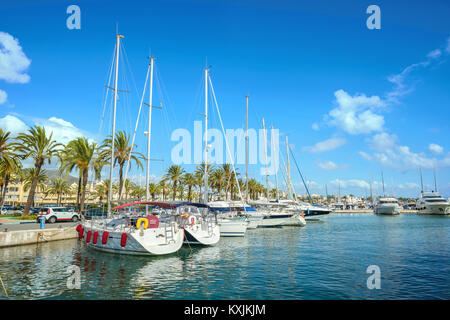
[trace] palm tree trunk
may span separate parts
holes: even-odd
[[[41,165],[38,165],[34,168],[36,168],[36,172],[34,177],[33,178],[32,182],[28,196],[26,205],[22,213],[22,216],[25,216],[29,214],[29,211],[31,206],[34,201],[35,193],[38,182],[38,178],[41,170]]]
[[[119,173],[119,200],[121,200],[121,197],[123,185],[123,165],[125,164],[120,164]]]
[[[176,190],[177,184],[175,180],[173,183],[173,201],[175,201],[176,195]]]
[[[10,176],[8,173],[5,177],[4,183],[2,191],[2,196],[0,202],[0,208],[3,207],[4,202],[5,200],[7,187],[8,187]]]
[[[79,212],[82,212],[84,209],[85,199],[86,189],[88,177],[88,169],[84,169],[83,172],[83,185],[81,197],[80,208]]]
[[[79,202],[81,190],[81,184],[82,180],[81,182],[82,177],[81,176],[81,172],[79,176],[78,187],[77,193],[76,206],[78,211],[80,207],[79,206]]]

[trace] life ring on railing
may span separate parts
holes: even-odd
[[[136,228],[139,229],[140,229],[141,223],[144,223],[144,229],[147,229],[148,227],[148,219],[144,218],[140,218],[140,220],[139,218],[136,224]]]
[[[197,219],[195,216],[191,216],[190,219],[190,225],[191,227],[196,223]]]
[[[187,213],[183,213],[179,216],[182,218],[183,218],[187,219],[190,215],[190,214],[186,212]]]

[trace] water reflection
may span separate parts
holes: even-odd
[[[334,215],[319,223],[309,223],[305,228],[289,227],[273,229],[249,230],[244,238],[222,238],[216,247],[184,247],[176,254],[160,257],[141,257],[111,254],[90,249],[83,242],[76,240],[57,241],[41,244],[0,249],[0,271],[11,299],[352,299],[426,299],[431,298],[450,299],[450,219],[406,215],[389,218],[371,215]],[[366,267],[373,264],[379,265],[382,272],[382,290],[368,290],[366,286]],[[81,273],[81,290],[67,289],[67,267],[71,265],[79,266]]]

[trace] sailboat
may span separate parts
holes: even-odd
[[[149,195],[148,189],[150,152],[152,93],[153,70],[154,58],[151,58],[149,67],[151,72],[149,107],[149,118],[147,140],[147,176],[146,180],[147,186],[146,201],[129,203],[111,208],[114,158],[114,148],[118,82],[118,74],[120,39],[125,38],[117,33],[116,44],[114,102],[111,147],[110,180],[110,190],[108,200],[108,213],[106,218],[94,219],[83,221],[76,229],[80,239],[84,239],[88,247],[101,251],[132,255],[162,255],[174,253],[180,249],[183,243],[184,231],[177,223],[175,216],[168,214],[163,216],[159,214],[165,210],[172,211],[176,209],[175,205],[148,201]],[[154,213],[149,212],[149,208],[155,208]]]

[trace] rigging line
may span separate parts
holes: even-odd
[[[218,105],[214,91],[211,79],[211,78],[208,74],[208,79],[211,87],[211,91],[217,110],[218,115],[222,129],[224,136],[227,149],[235,175],[238,190],[242,203],[245,203],[242,195],[238,180],[237,175],[234,164],[234,159],[232,158],[228,143],[226,137],[225,132]]]
[[[133,149],[134,147],[134,143],[138,126],[139,120],[143,102],[144,97],[148,80],[149,75],[150,71],[150,65],[149,65],[143,90],[137,118],[135,128],[133,135],[131,146],[131,148],[127,162],[127,164],[125,172],[125,177],[124,181],[128,180],[127,179],[127,174],[129,169],[129,165],[132,154]]]
[[[105,114],[106,107],[108,96],[108,92],[109,92],[108,88],[104,88],[105,92],[104,104],[98,133],[98,137],[97,138],[99,142],[101,137],[101,132],[103,125]],[[115,58],[116,50],[116,44],[114,47],[113,57],[112,55],[112,61],[109,69],[108,86],[110,86],[110,84],[113,68]]]
[[[302,180],[306,191],[310,200],[312,205],[314,205],[314,203],[309,191],[309,190],[305,182],[302,174],[300,170],[296,160],[291,149],[290,149],[288,145],[288,148],[294,160],[294,162],[297,168]]]
[[[167,94],[167,90],[164,81],[159,72],[159,69],[157,69],[157,73],[160,80],[160,82],[163,94],[167,97],[168,110],[169,108],[171,112],[175,121],[176,126],[179,127],[178,120],[172,106],[169,95]]]

